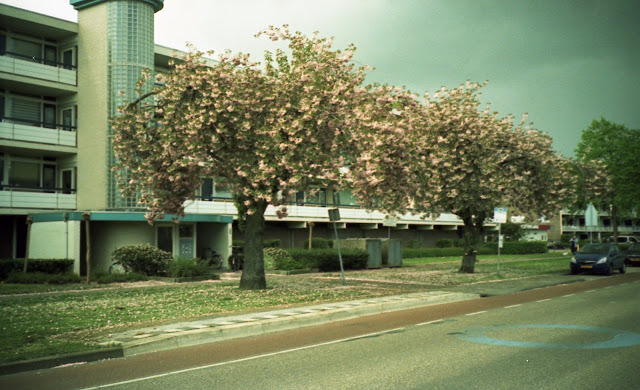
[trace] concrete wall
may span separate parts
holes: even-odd
[[[154,227],[145,222],[117,222],[91,221],[91,244],[92,272],[99,271],[107,271],[112,263],[111,254],[114,250],[122,246],[148,243],[154,245],[155,243],[155,232]]]
[[[198,223],[197,227],[196,254],[199,257],[203,257],[205,248],[209,248],[216,251],[222,258],[226,268],[228,268],[227,260],[231,253],[231,224],[213,223]]]
[[[107,81],[107,25],[108,3],[102,3],[78,12],[78,26],[79,30],[78,41],[78,145],[77,209],[106,209],[107,159],[108,88]]]
[[[80,235],[81,221],[57,221],[55,222],[45,222],[33,223],[31,227],[31,233],[29,249],[29,257],[33,259],[71,259],[75,260],[74,267],[74,272],[78,273],[80,269],[80,261],[81,257],[80,250]]]

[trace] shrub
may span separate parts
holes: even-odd
[[[271,239],[269,240],[263,240],[263,248],[280,248],[281,246],[281,240],[279,239]]]
[[[446,248],[453,247],[453,240],[449,239],[438,239],[436,242],[436,247],[439,248]]]
[[[301,264],[297,263],[291,255],[286,250],[279,248],[264,248],[264,257],[265,269],[274,270],[272,269],[283,270],[302,269]]]
[[[336,249],[314,249],[310,250],[298,249],[287,250],[298,264],[299,263],[303,268],[318,268],[321,272],[340,271],[338,252]],[[341,250],[344,269],[349,269],[354,270],[361,269],[365,269],[368,261],[368,255],[366,251],[362,250]]]
[[[67,259],[29,259],[27,271],[33,273],[38,272],[48,274],[62,274],[70,271],[75,260]],[[24,259],[0,259],[0,279],[5,279],[12,272],[19,272],[23,271],[24,263]]]
[[[61,274],[49,274],[41,272],[26,273],[19,271],[21,272],[12,272],[6,277],[5,283],[28,284],[65,284],[78,283],[82,282],[83,278],[77,275],[69,273]]]
[[[119,283],[128,283],[132,282],[145,281],[150,280],[146,275],[138,273],[111,274],[104,272],[98,272],[93,275],[93,279],[96,283],[100,284]]]
[[[176,278],[183,277],[190,277],[201,276],[209,274],[210,272],[209,266],[204,262],[200,262],[195,259],[177,258],[170,263],[168,269],[171,276]]]
[[[172,255],[149,244],[140,244],[136,245],[130,245],[121,247],[117,249],[111,254],[114,261],[119,263],[124,267],[127,272],[135,272],[144,274],[150,276],[165,274],[172,259]]]
[[[319,238],[312,238],[311,243],[311,248],[314,249],[328,249],[333,248],[333,240],[329,239]],[[309,240],[305,240],[304,245],[305,249],[309,248]]]

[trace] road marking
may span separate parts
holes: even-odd
[[[466,316],[471,316],[483,313],[485,313],[488,311],[479,311],[477,312],[466,314]]]
[[[513,305],[507,306],[504,308],[513,308],[518,307],[523,305],[521,304],[515,304]]]
[[[398,327],[398,328],[351,337],[322,343],[304,346],[281,351],[274,352],[238,359],[201,366],[185,369],[167,372],[163,373],[124,381],[100,385],[98,386],[85,388],[81,390],[93,390],[107,388],[140,382],[185,373],[206,369],[248,361],[299,351],[345,342],[396,332],[406,329],[406,327]]]
[[[588,326],[572,325],[534,324],[532,325],[516,325],[494,326],[470,329],[467,329],[460,333],[452,334],[457,338],[476,343],[503,346],[537,348],[566,349],[593,349],[616,348],[626,347],[640,345],[640,334],[634,332],[605,328]],[[586,343],[550,343],[518,341],[494,338],[484,335],[488,333],[494,334],[498,331],[513,329],[564,329],[588,331],[608,335],[611,337],[609,340],[600,342]]]
[[[550,298],[546,299],[537,300],[536,302],[544,302],[549,301],[552,299]]]
[[[561,297],[565,298],[566,297],[570,297],[576,295],[573,293],[571,294],[564,295]]]
[[[589,293],[597,291],[595,290],[589,290],[585,291],[585,293]]]
[[[443,321],[442,319],[436,319],[438,320],[434,320],[426,322],[415,324],[415,326],[420,326],[432,324],[437,323]]]

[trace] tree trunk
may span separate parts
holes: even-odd
[[[475,268],[477,250],[482,237],[485,215],[481,212],[477,217],[470,213],[466,216],[461,216],[464,223],[464,252],[461,265],[459,272],[464,273],[475,273]]]
[[[91,270],[91,252],[90,229],[90,212],[86,212],[82,214],[85,224],[86,256],[86,282],[90,284]]]
[[[309,222],[308,224],[309,228],[309,236],[308,249],[311,250],[312,248],[312,235],[314,224],[313,222]]]
[[[264,201],[258,204],[255,214],[246,216],[245,235],[244,262],[240,285],[240,289],[251,290],[266,289],[266,279],[264,266],[263,247],[263,243],[265,223],[264,215],[267,205]]]
[[[614,243],[617,243],[619,233],[619,229],[617,212],[617,208],[614,204],[611,207],[611,215],[613,231]]]
[[[461,267],[458,272],[465,273],[474,273],[475,269],[476,255],[475,253],[467,254],[465,253],[462,258],[462,262]]]
[[[29,250],[31,234],[31,226],[33,221],[32,217],[28,216],[26,220],[27,227],[26,246],[24,264],[23,269],[23,273],[27,274],[28,264],[29,254]]]

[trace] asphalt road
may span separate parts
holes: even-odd
[[[99,385],[112,389],[367,389],[640,389],[640,312],[639,308],[640,284],[636,273],[599,278],[586,282],[552,287],[519,293],[359,318],[321,326],[286,332],[83,365],[0,377],[0,387],[9,389],[88,388]]]

